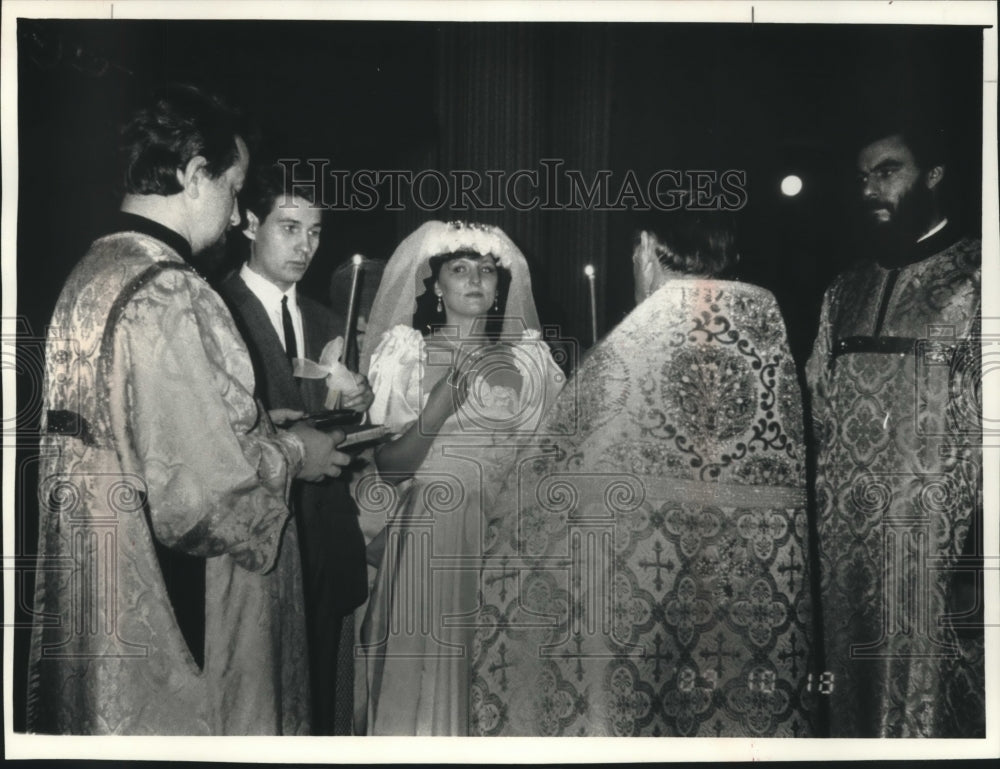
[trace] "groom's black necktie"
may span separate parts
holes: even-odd
[[[287,296],[283,296],[281,302],[282,321],[284,336],[286,356],[291,360],[297,357],[297,348],[293,324],[290,312],[287,303]]]

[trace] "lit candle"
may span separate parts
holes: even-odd
[[[589,264],[584,267],[584,272],[589,281],[590,297],[590,313],[592,336],[592,344],[596,344],[597,340],[596,296],[595,279],[595,271],[593,266]]]
[[[352,324],[352,319],[358,282],[359,273],[363,258],[360,254],[355,254],[352,258],[353,270],[348,306],[345,321],[344,343],[339,360],[343,362],[350,346],[350,335]]]

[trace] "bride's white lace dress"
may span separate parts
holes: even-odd
[[[521,342],[502,345],[505,358],[517,368],[520,384],[497,384],[480,373],[471,378],[468,398],[445,423],[413,478],[393,487],[390,478],[375,482],[379,485],[361,491],[369,505],[379,496],[387,515],[386,546],[362,631],[363,668],[367,681],[367,733],[387,735],[466,735],[469,730],[470,649],[478,610],[478,584],[482,552],[483,512],[492,508],[499,482],[508,471],[521,436],[531,434],[562,385],[562,375],[537,333],[528,331]],[[429,349],[418,330],[399,324],[386,333],[373,354],[368,374],[376,397],[369,413],[373,422],[386,424],[398,435],[414,424],[429,395],[422,386]]]

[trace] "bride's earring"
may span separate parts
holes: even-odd
[[[498,292],[499,291],[495,292],[495,296],[494,307],[493,306],[494,311],[498,311]]]
[[[437,298],[436,312],[439,314],[442,313],[443,309],[442,300],[442,295],[438,293]]]

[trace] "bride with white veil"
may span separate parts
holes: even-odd
[[[362,369],[370,377],[375,399],[369,413],[373,422],[390,426],[396,438],[375,451],[377,474],[357,488],[361,508],[381,508],[387,524],[379,539],[384,549],[361,635],[367,695],[366,707],[357,709],[356,733],[395,735],[468,735],[470,648],[475,627],[484,514],[493,504],[498,484],[516,453],[519,436],[531,434],[562,386],[563,377],[541,337],[526,260],[514,244],[498,227],[432,220],[403,240],[389,261],[369,317],[368,337],[379,346],[362,357]]]

